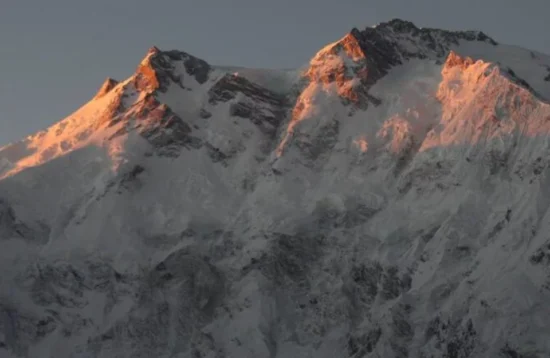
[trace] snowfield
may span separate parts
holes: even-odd
[[[450,357],[550,357],[550,170],[550,56],[497,43],[482,32],[422,29],[404,20],[394,20],[361,30],[356,29],[318,52],[302,69],[268,70],[213,66],[185,52],[150,49],[132,77],[120,82],[108,78],[96,96],[79,110],[44,131],[0,148],[0,357],[198,357],[219,358]]]

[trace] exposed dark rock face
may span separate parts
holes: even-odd
[[[227,74],[218,81],[209,91],[210,97],[209,99],[210,103],[214,104],[218,102],[226,102],[236,97],[238,93],[241,93],[252,99],[254,99],[271,104],[278,107],[284,103],[284,98],[262,87],[251,82],[245,78],[237,75]]]
[[[223,279],[214,267],[202,259],[185,252],[175,252],[149,270],[135,276],[124,275],[115,271],[109,263],[94,259],[90,259],[77,266],[60,261],[53,264],[39,263],[26,272],[25,283],[31,285],[32,299],[37,307],[47,308],[48,316],[38,316],[32,312],[25,314],[12,308],[8,302],[0,303],[0,344],[18,355],[27,356],[29,342],[38,341],[57,330],[67,337],[85,333],[102,318],[88,310],[95,304],[87,298],[91,293],[103,296],[106,300],[103,314],[109,314],[127,300],[132,299],[136,303],[130,309],[128,317],[113,324],[110,329],[96,334],[85,343],[86,350],[98,354],[101,350],[127,354],[130,350],[138,354],[133,356],[147,357],[154,353],[167,352],[171,343],[167,339],[172,328],[179,332],[182,342],[189,347],[197,344],[202,338],[196,337],[197,329],[212,318],[213,312],[223,296]],[[136,341],[137,347],[116,346],[125,341]],[[167,298],[159,300],[162,295]]]
[[[538,249],[537,249],[535,253],[530,256],[530,262],[535,265],[541,265],[550,266],[550,243],[549,243]]]
[[[501,353],[501,357],[506,358],[525,358],[528,357],[524,355],[519,353],[518,352],[517,350],[512,348],[507,344],[502,348],[500,352]]]
[[[403,59],[399,47],[382,34],[378,29],[368,28],[363,31],[353,28],[351,34],[358,42],[361,49],[366,56],[366,71],[368,72],[365,80],[367,85],[372,85],[381,78],[394,66],[401,64]]]
[[[183,76],[188,75],[194,78],[200,85],[207,81],[211,68],[204,60],[199,59],[184,52],[176,51],[161,51],[153,47],[149,52],[149,57],[145,59],[143,63],[139,65],[135,82],[135,87],[139,90],[157,90],[161,92],[166,92],[170,84],[173,83],[185,89],[183,83]],[[185,73],[182,73],[179,68],[180,64],[185,69]]]
[[[356,301],[356,305],[366,304],[370,305],[373,304],[379,292],[379,286],[382,280],[383,268],[378,262],[371,262],[353,266],[350,273],[351,279],[348,288],[351,302]]]
[[[232,102],[230,106],[230,115],[238,117],[250,119],[255,124],[266,134],[273,137],[284,117],[286,112],[287,103],[284,97],[268,90],[249,81],[243,77],[236,75],[227,74],[218,81],[209,91],[209,103],[213,105],[226,102]]]
[[[191,135],[193,129],[166,105],[159,102],[154,95],[146,95],[144,99],[138,102],[124,114],[114,118],[111,126],[121,122],[126,123],[110,139],[126,134],[133,128],[137,129],[138,133],[150,143],[157,154],[162,156],[177,157],[182,148],[195,149],[201,148],[203,144],[202,140]]]
[[[187,74],[194,77],[199,84],[204,84],[208,79],[209,73],[211,72],[211,68],[209,64],[205,61],[183,52],[174,50],[162,52],[162,54],[166,56],[173,61],[182,61],[185,68]]]
[[[364,357],[371,353],[378,342],[382,334],[382,330],[378,327],[373,329],[366,333],[359,336],[350,335],[347,342],[347,352],[349,357]]]
[[[417,58],[421,59],[435,57],[440,58],[448,56],[451,45],[458,45],[460,40],[486,42],[495,46],[499,44],[481,31],[450,31],[428,28],[418,28],[412,22],[396,19],[387,22],[383,23],[374,28],[367,28],[362,31],[355,28],[350,32],[358,41],[364,53],[368,55],[367,59],[372,76],[371,81],[375,82],[384,75],[392,67],[412,58]],[[412,47],[416,47],[417,51],[408,50],[398,43],[399,39],[411,43]]]
[[[43,244],[48,241],[49,229],[46,225],[37,222],[32,222],[26,223],[20,220],[12,206],[6,201],[0,198],[0,243],[2,240],[15,239],[23,239],[35,244]]]
[[[471,356],[476,347],[478,339],[478,334],[471,319],[460,321],[452,321],[451,319],[443,320],[438,316],[433,319],[428,325],[425,333],[426,341],[433,341],[434,346],[442,357],[449,358],[467,358]]]
[[[508,77],[511,81],[526,89],[535,95],[539,98],[543,97],[535,91],[529,83],[525,80],[521,78],[510,68],[506,68],[504,69],[503,70],[503,74]]]
[[[150,113],[146,116],[147,120],[139,129],[141,135],[150,142],[160,155],[173,156],[177,154],[181,148],[192,148],[197,149],[202,146],[202,140],[191,135],[192,131],[191,127],[178,116],[168,107],[163,105],[159,105]]]
[[[409,21],[398,19],[394,19],[381,24],[376,27],[387,34],[391,32],[399,34],[407,34],[420,39],[423,44],[431,45],[432,46],[427,46],[433,50],[443,50],[445,46],[448,46],[452,44],[458,44],[459,40],[484,42],[494,46],[498,46],[498,43],[481,31],[452,31],[430,28],[419,28]],[[447,55],[439,51],[436,52],[442,56]],[[442,46],[438,48],[436,45]]]

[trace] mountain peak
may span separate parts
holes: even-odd
[[[182,51],[174,50],[163,51],[154,45],[148,51],[145,57],[140,63],[137,69],[135,77],[136,88],[140,90],[158,90],[162,92],[166,91],[172,81],[181,87],[183,78],[186,74],[194,77],[196,81],[202,84],[207,80],[211,68],[209,64],[205,61]]]
[[[463,57],[458,54],[454,51],[451,50],[447,58],[445,63],[445,67],[449,68],[457,66],[461,66],[462,68],[466,68],[473,64],[474,62],[472,58],[468,57]]]
[[[94,97],[95,98],[99,98],[103,96],[112,90],[115,86],[119,84],[120,83],[116,80],[109,77],[107,77],[98,91]]]
[[[162,51],[156,46],[153,46],[148,49],[148,54],[156,54]]]
[[[383,22],[376,26],[377,27],[390,27],[401,32],[405,32],[410,31],[417,30],[419,29],[413,22],[397,18],[395,18],[385,22]]]
[[[450,30],[445,30],[437,28],[429,28],[417,27],[413,22],[396,18],[395,18],[386,22],[379,23],[372,28],[386,33],[390,32],[394,34],[408,34],[414,37],[418,37],[424,41],[440,41],[457,44],[458,40],[475,41],[485,42],[493,45],[498,45],[498,43],[492,38],[481,31],[477,30],[454,31]]]

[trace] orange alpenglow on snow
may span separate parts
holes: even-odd
[[[148,51],[145,57],[141,62],[138,67],[136,71],[135,79],[134,84],[136,88],[141,91],[152,91],[156,90],[160,88],[160,83],[156,71],[153,66],[151,62],[153,57],[160,53],[160,50],[156,46],[152,46]]]
[[[109,92],[115,87],[117,86],[119,82],[118,81],[108,77],[103,83],[94,98],[95,99],[99,98],[103,96]]]
[[[310,67],[301,75],[308,80],[307,86],[301,93],[297,100],[292,112],[292,117],[284,137],[277,148],[276,153],[279,158],[283,154],[285,146],[292,135],[296,125],[316,112],[315,102],[320,93],[329,94],[334,93],[339,97],[355,103],[360,99],[354,88],[361,85],[361,80],[366,78],[365,57],[357,41],[353,35],[349,34],[341,39],[326,46],[315,55],[310,62]]]
[[[359,138],[354,140],[353,142],[356,147],[363,153],[367,152],[368,148],[368,144],[364,136],[362,136]]]
[[[437,135],[430,133],[424,141],[419,151],[423,151],[435,147],[444,147],[463,144],[473,145],[482,140],[496,138],[506,134],[511,134],[521,126],[523,135],[533,136],[550,133],[550,123],[541,121],[537,113],[539,111],[549,113],[549,105],[535,100],[534,95],[505,76],[502,69],[497,65],[479,60],[475,62],[470,58],[463,58],[451,51],[441,72],[442,78],[437,90],[436,96],[441,105],[441,114],[440,123],[444,124],[444,129]],[[506,116],[499,115],[499,112],[507,112]],[[497,96],[497,89],[502,95]]]
[[[152,47],[138,67],[135,74],[121,83],[111,78],[106,79],[94,97],[86,104],[66,118],[46,130],[24,139],[29,152],[14,159],[16,164],[9,170],[2,174],[1,178],[10,176],[21,171],[26,168],[37,166],[75,150],[88,146],[103,147],[109,159],[112,163],[112,169],[116,170],[122,160],[126,136],[116,136],[117,131],[124,131],[125,122],[120,119],[130,116],[147,117],[150,112],[149,119],[161,119],[166,111],[164,107],[155,108],[160,104],[151,95],[159,86],[156,72],[151,62],[151,57],[160,52],[156,47]],[[104,141],[105,138],[113,136],[110,141]],[[127,114],[122,113],[125,108]]]

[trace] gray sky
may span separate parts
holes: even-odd
[[[302,65],[322,46],[341,37],[353,27],[364,28],[396,17],[412,21],[419,27],[436,27],[450,29],[479,29],[501,42],[550,53],[550,0],[544,0],[413,0],[158,0],[0,0],[0,145],[32,133],[62,119],[91,98],[107,76],[123,79],[131,74],[150,46],[155,45],[162,49],[181,49],[214,64],[277,68],[290,68]]]

